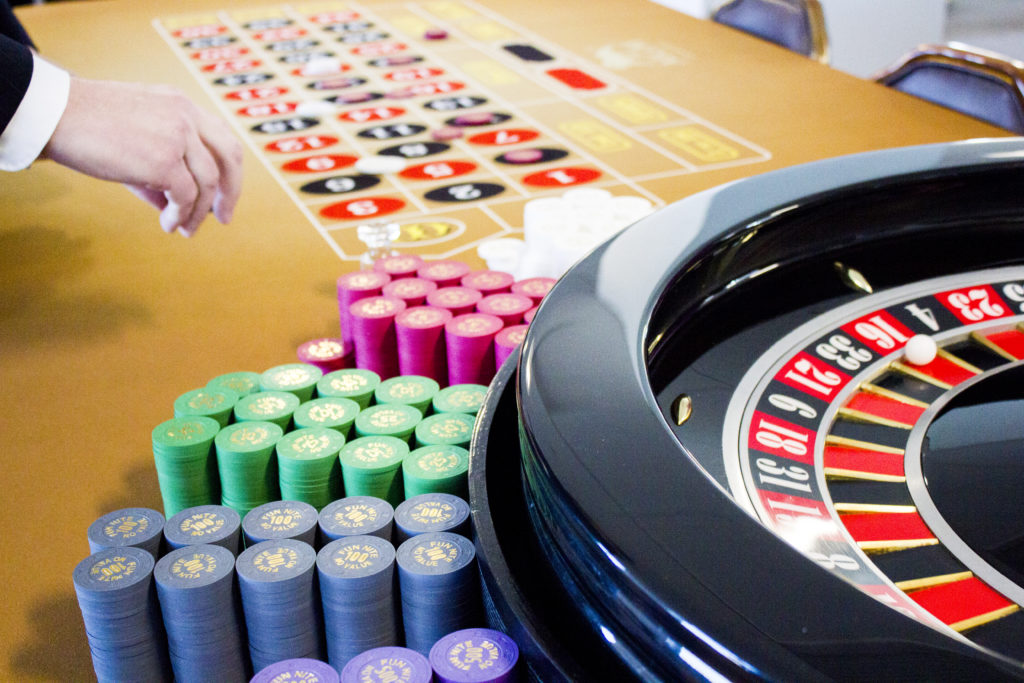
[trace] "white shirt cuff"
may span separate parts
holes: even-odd
[[[68,72],[55,66],[33,53],[33,74],[26,94],[0,138],[0,171],[17,171],[26,168],[37,159],[52,135],[66,108],[70,86],[70,76]]]

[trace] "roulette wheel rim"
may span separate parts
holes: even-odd
[[[540,679],[574,678],[600,672],[647,679],[688,678],[843,679],[885,672],[893,677],[942,674],[943,678],[1017,678],[1023,675],[1019,660],[903,616],[808,559],[756,520],[725,480],[709,472],[680,425],[670,423],[683,412],[670,397],[672,381],[718,342],[715,332],[700,332],[697,326],[743,332],[767,319],[806,320],[858,297],[855,265],[866,263],[878,291],[947,274],[1024,262],[1024,245],[1011,229],[1021,223],[1024,201],[1008,189],[1024,175],[1024,148],[1020,139],[963,142],[867,153],[790,168],[737,182],[687,198],[637,223],[584,258],[554,287],[535,318],[519,355],[503,366],[489,392],[474,439],[470,484],[479,553],[491,619],[517,635],[532,672]],[[736,293],[763,287],[766,307],[788,271],[797,279],[821,265],[833,267],[846,292],[808,293],[799,304],[783,304],[746,322],[730,323],[715,311],[737,313]],[[967,228],[978,227],[981,246],[934,258],[930,248],[943,249]],[[854,220],[860,212],[880,224],[844,232],[820,225],[823,217]],[[893,245],[926,249],[922,259],[882,254]],[[943,194],[965,200],[962,213],[943,204]],[[693,411],[706,408],[703,393],[693,395]],[[783,245],[785,234],[799,237],[798,244]]]

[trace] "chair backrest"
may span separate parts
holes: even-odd
[[[940,45],[925,45],[918,48],[890,67],[875,75],[874,79],[882,84],[985,121],[1020,134],[1024,134],[1024,63],[998,54],[958,43]]]
[[[828,44],[823,12],[819,0],[733,0],[718,8],[712,15],[712,21],[730,26],[774,43],[824,63],[828,63]]]

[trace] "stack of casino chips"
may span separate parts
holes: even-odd
[[[324,427],[307,427],[288,432],[278,442],[276,448],[279,471],[280,494],[283,499],[306,502],[318,510],[342,495],[342,481],[338,454],[346,439],[340,432]]]
[[[373,398],[376,388],[381,382],[380,375],[370,370],[356,368],[335,371],[324,376],[317,384],[317,392],[319,397],[333,397],[350,399],[357,403],[360,409],[366,408]]]
[[[73,572],[73,581],[89,644],[95,675],[100,683],[114,683],[131,680],[144,681],[164,681],[170,679],[164,631],[152,581],[155,558],[149,552],[139,547],[104,547],[78,563]]]
[[[429,445],[414,449],[403,461],[402,468],[403,486],[406,500],[425,493],[448,493],[468,501],[468,472],[470,456],[468,449],[455,445]]]
[[[87,534],[90,552],[94,553],[104,548],[137,547],[147,551],[155,558],[161,554],[161,545],[165,522],[164,516],[158,511],[148,508],[137,507],[120,509],[106,514],[98,518],[88,527]]]
[[[293,424],[295,429],[310,428],[328,428],[336,431],[347,439],[356,416],[360,410],[360,406],[356,401],[346,398],[326,396],[310,400],[300,405],[293,414]]]
[[[260,377],[260,387],[262,391],[280,391],[294,394],[302,402],[310,400],[313,396],[317,382],[323,377],[323,371],[316,366],[308,363],[289,363],[270,368],[262,373]]]
[[[211,387],[207,386],[189,391],[179,396],[174,403],[174,417],[188,417],[203,416],[216,419],[222,427],[228,424],[232,415],[233,409],[239,398],[238,394],[233,390],[221,387]]]
[[[246,680],[249,675],[249,659],[243,633],[244,627],[240,607],[236,598],[235,556],[224,547],[212,545],[194,545],[173,550],[158,561],[153,573],[167,637],[168,649],[175,680],[181,683],[205,681],[223,681]]]
[[[212,417],[192,417],[174,418],[158,425],[152,432],[152,443],[155,465],[164,506],[164,515],[170,516],[185,508],[212,503],[219,499],[219,489],[216,458],[213,453],[214,440],[220,429],[220,424]]]
[[[257,391],[239,400],[235,407],[233,419],[237,422],[265,421],[275,423],[283,430],[287,430],[292,423],[293,413],[301,404],[299,397],[292,393],[281,391]]]
[[[434,532],[448,532],[470,538],[470,513],[469,506],[465,499],[447,493],[426,493],[407,498],[395,510],[395,542],[400,544],[416,535]]]
[[[388,501],[372,496],[348,496],[329,504],[321,510],[318,521],[321,537],[327,542],[350,536],[371,535],[387,540],[392,539],[394,508]]]
[[[396,644],[399,638],[398,612],[396,606],[394,571],[396,553],[391,543],[376,536],[362,535],[341,538],[330,542],[321,549],[317,557],[317,564],[323,610],[328,660],[339,673],[352,658],[369,649]]]
[[[297,355],[300,362],[316,366],[324,374],[347,367],[354,361],[350,349],[345,346],[344,341],[340,338],[320,338],[305,342],[297,348]]]
[[[288,539],[264,541],[251,546],[239,555],[235,564],[253,669],[260,670],[277,661],[294,658],[321,658],[321,603],[316,577],[316,551],[308,543]]]
[[[446,634],[481,623],[481,612],[475,551],[473,544],[469,539],[449,532],[431,532],[417,535],[402,543],[397,550],[402,618],[406,646],[427,656],[433,644]]]
[[[451,260],[426,262],[417,257],[391,256],[379,260],[374,270],[349,273],[339,278],[337,284],[342,344],[353,347],[355,367],[373,371],[384,379],[399,375],[418,375],[428,377],[443,385],[466,383],[488,384],[502,362],[522,340],[521,326],[528,324],[540,301],[554,283],[554,278],[541,276],[516,280],[510,273],[499,270],[471,270],[467,264]],[[498,334],[509,326],[517,329],[498,339]]]
[[[236,422],[222,429],[215,437],[217,464],[221,488],[221,503],[234,509],[243,516],[251,510],[267,502],[279,499],[279,477],[275,449],[283,434],[283,429],[275,423],[263,421]]]
[[[466,628],[447,634],[433,645],[429,653],[429,661],[438,683],[513,683],[518,677],[519,648],[513,640],[502,632],[485,628]]]
[[[357,438],[346,444],[339,452],[345,493],[352,496],[370,496],[384,499],[394,506],[404,498],[404,488],[401,475],[401,466],[404,459],[409,454],[408,437],[402,438],[388,435],[370,435]],[[409,429],[410,433],[414,427],[415,422]]]
[[[175,549],[187,546],[208,544],[221,546],[229,550],[233,555],[237,555],[241,548],[241,518],[237,511],[229,507],[220,505],[204,505],[185,509],[168,519],[164,527],[164,535],[168,549]]]
[[[477,414],[484,400],[487,390],[487,386],[480,384],[469,383],[452,385],[440,390],[435,396],[432,402],[432,408],[435,413],[458,412]]]
[[[385,380],[378,385],[374,392],[374,397],[377,404],[396,404],[407,405],[417,409],[421,414],[425,414],[431,406],[434,397],[440,389],[439,382],[429,377],[412,374],[408,375],[403,375]]]
[[[416,426],[414,430],[416,446],[442,445],[457,446],[465,448],[469,446],[475,422],[475,416],[470,414],[457,412],[434,414],[422,419]]]
[[[341,671],[340,683],[383,683],[391,681],[400,681],[404,683],[430,683],[434,680],[432,667],[427,657],[414,650],[397,646],[386,646],[365,651],[350,660]]]
[[[255,372],[245,371],[238,371],[223,374],[211,379],[207,384],[208,387],[215,388],[224,388],[229,389],[235,392],[240,399],[259,390],[259,384],[260,374]]]
[[[340,679],[338,672],[327,663],[316,659],[306,658],[294,658],[275,662],[258,671],[249,683],[283,683],[287,682],[304,683],[339,683]]]
[[[316,545],[319,512],[311,505],[302,501],[282,500],[267,503],[251,510],[242,520],[242,530],[246,544],[250,546],[263,541],[290,539],[304,542],[312,546]]]

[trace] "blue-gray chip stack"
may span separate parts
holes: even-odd
[[[141,681],[169,681],[166,641],[152,581],[155,559],[148,551],[134,547],[103,548],[80,562],[73,571],[73,581],[89,644],[95,673],[100,683],[134,680]]]
[[[474,545],[468,538],[446,532],[431,532],[415,536],[401,544],[397,551],[402,614],[406,646],[428,657],[433,644],[446,634],[481,623],[481,606]]]
[[[241,519],[237,511],[227,506],[219,505],[205,505],[188,508],[172,516],[164,525],[164,536],[169,549],[175,549],[191,545],[211,544],[224,547],[237,556],[240,550],[241,534]]]
[[[398,644],[400,638],[394,586],[395,549],[389,542],[375,536],[362,535],[343,538],[327,543],[317,555],[317,564],[323,608],[328,661],[340,673],[349,660],[364,651],[379,647]]]
[[[468,503],[460,497],[445,493],[427,493],[411,497],[399,504],[395,510],[395,542],[399,545],[413,536],[430,532],[449,532],[458,534],[468,538],[470,534],[470,512]]]
[[[248,637],[250,655],[254,670],[261,670],[278,661],[297,658],[316,659],[322,657],[321,604],[316,579],[316,551],[308,543],[289,539],[263,541],[248,548],[239,555],[235,564]]]
[[[249,661],[243,634],[243,616],[236,596],[237,592],[234,555],[224,547],[206,544],[180,548],[170,552],[158,561],[153,573],[167,636],[169,655],[175,679],[178,683],[209,681],[246,681],[249,676]]]
[[[126,508],[110,512],[98,518],[89,526],[87,533],[90,552],[94,553],[103,548],[136,547],[146,550],[157,559],[160,555],[162,536],[165,520],[163,514],[153,509],[137,507],[138,508]]]
[[[350,496],[330,503],[321,510],[319,517],[320,532],[325,542],[350,536],[371,535],[379,537],[390,542],[392,535],[395,509],[387,500],[370,496]]]
[[[319,515],[315,507],[305,502],[285,500],[266,503],[248,512],[242,520],[242,528],[247,547],[268,540],[292,539],[302,541],[312,546],[316,546]]]

